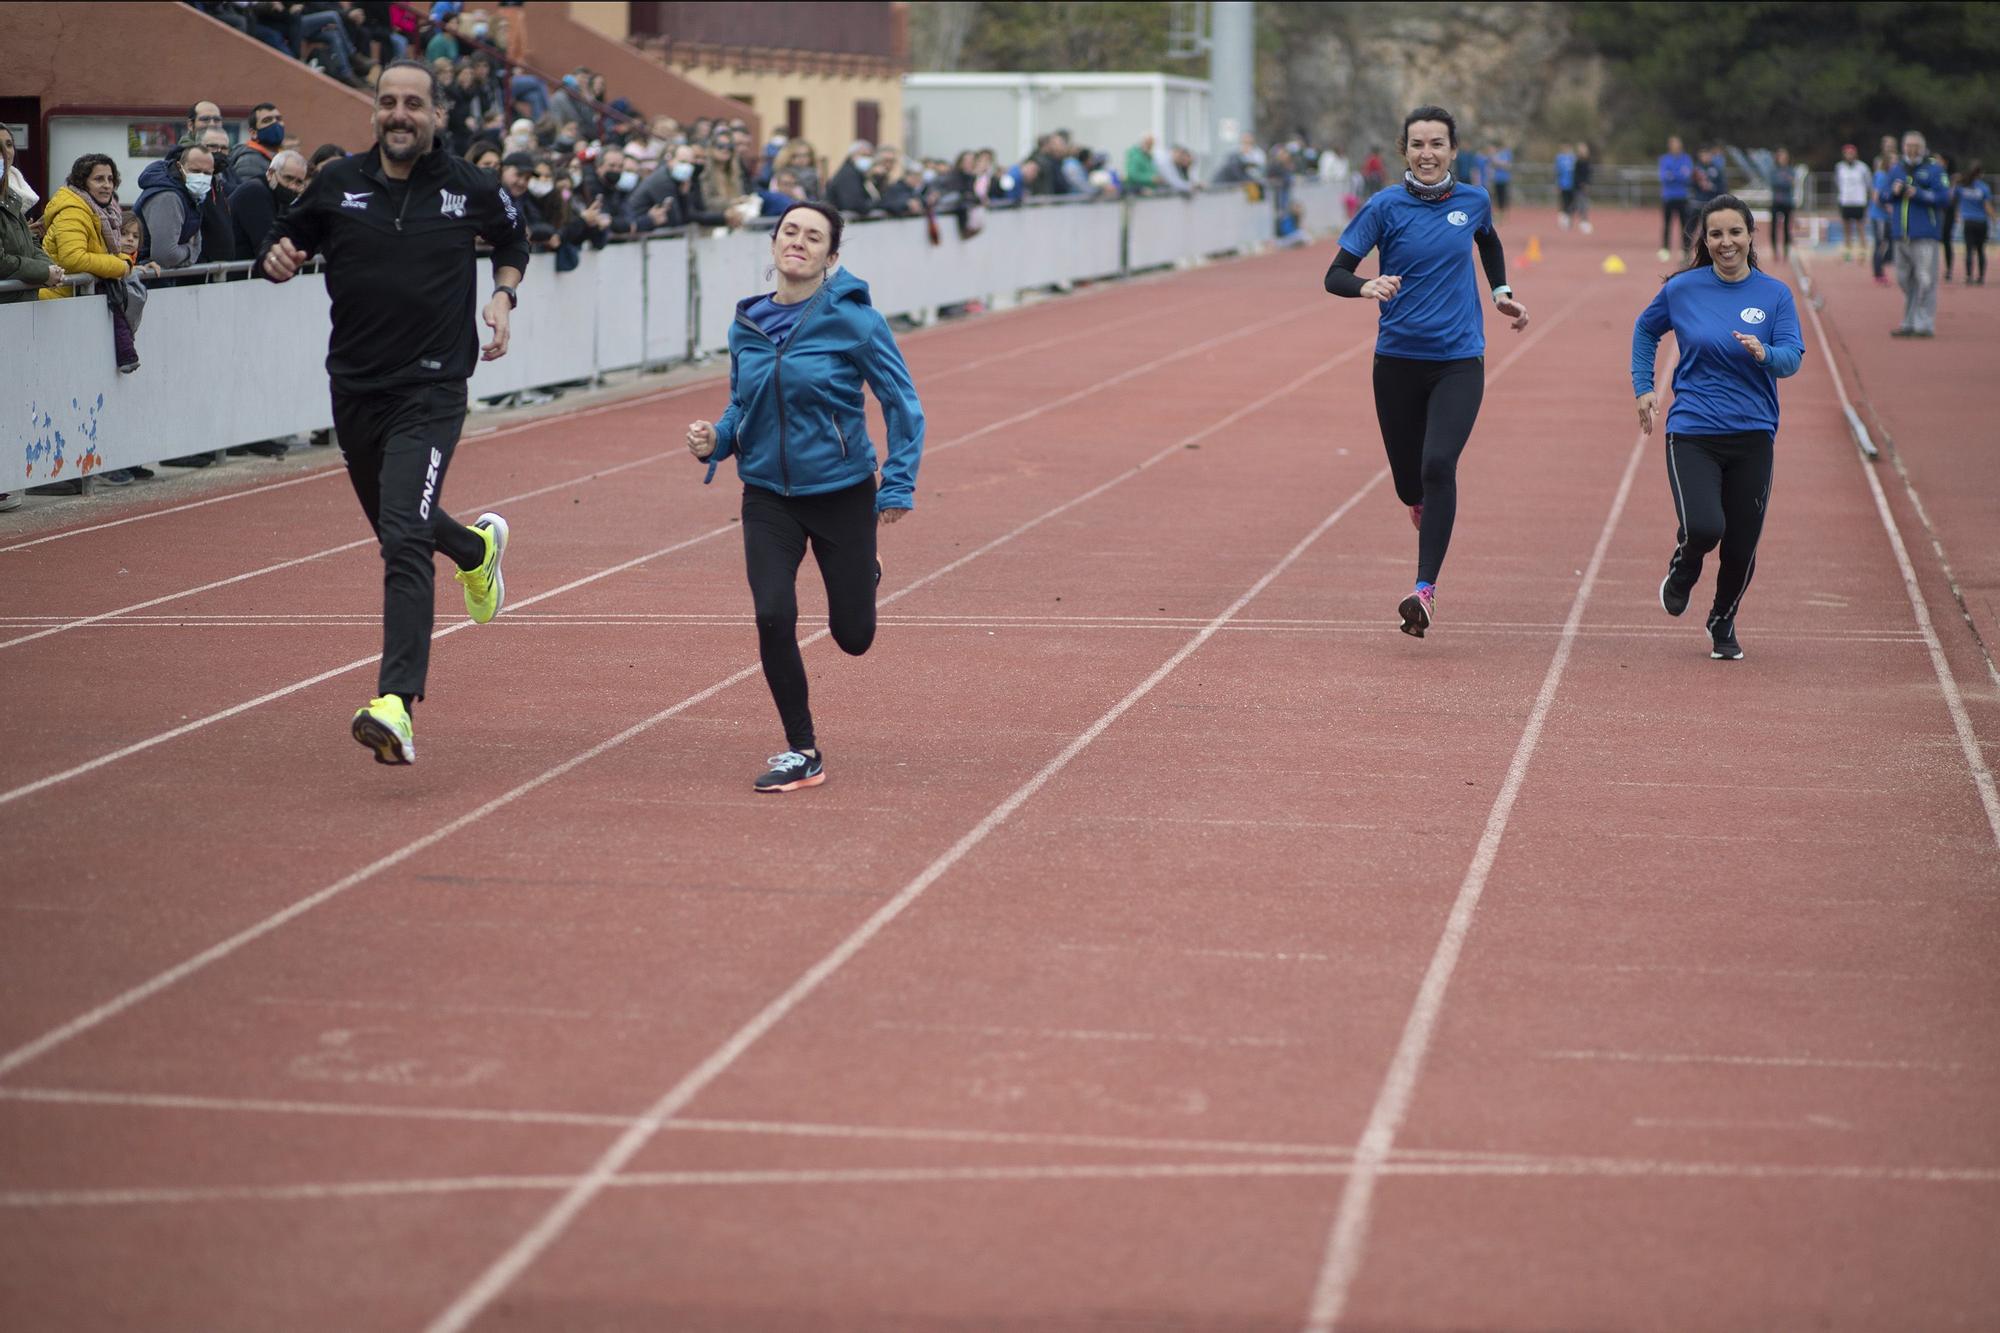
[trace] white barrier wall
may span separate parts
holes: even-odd
[[[244,279],[156,289],[150,296],[138,338],[142,367],[130,376],[116,373],[107,302],[99,295],[0,305],[0,362],[27,401],[0,421],[0,490],[324,428],[332,421],[324,368],[329,310],[322,276],[311,272],[283,285]],[[1206,255],[1254,250],[1271,238],[1272,208],[1232,192],[988,211],[981,233],[962,239],[955,216],[940,216],[936,245],[923,218],[874,222],[847,227],[842,260],[870,284],[875,305],[888,316],[928,313],[945,304],[1009,300],[1024,290],[1095,279]],[[559,274],[545,255],[531,265],[512,324],[508,356],[478,365],[470,385],[473,397],[489,397],[724,349],[737,300],[768,289],[769,231],[661,238],[583,253],[578,269]],[[1300,186],[1316,233],[1337,225],[1313,184]]]

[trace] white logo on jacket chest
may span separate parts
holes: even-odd
[[[1447,219],[1450,224],[1457,227],[1465,227],[1469,221],[1469,216],[1464,210],[1454,210],[1447,215]]]
[[[1767,318],[1767,312],[1759,308],[1749,307],[1739,311],[1739,317],[1744,323],[1754,325],[1763,323]]]
[[[367,210],[373,192],[343,192],[343,200],[341,205],[343,209]]]
[[[464,218],[467,196],[462,194],[454,194],[448,191],[441,191],[441,201],[440,210],[441,216]]]

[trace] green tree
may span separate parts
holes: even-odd
[[[1039,4],[987,0],[981,3],[919,4],[912,7],[914,45],[941,55],[956,46],[956,68],[965,71],[1031,71],[1160,72],[1205,76],[1206,61],[1173,61],[1168,58],[1169,6],[1140,0],[1048,0]],[[963,25],[963,41],[928,41],[932,33]]]
[[[1985,133],[1991,107],[2000,106],[2000,30],[1993,5],[1966,3],[1792,3],[1775,0],[1739,0],[1735,3],[1580,3],[1572,7],[1577,35],[1614,64],[1606,113],[1619,128],[1614,147],[1650,153],[1671,132],[1691,141],[1719,140],[1757,146],[1789,145],[1797,158],[1823,163],[1833,159],[1843,141],[1870,147],[1879,136],[1918,127],[1947,152],[1979,151],[1970,136]]]

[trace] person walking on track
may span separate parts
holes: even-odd
[[[1630,373],[1642,432],[1651,435],[1659,412],[1653,373],[1660,338],[1671,330],[1679,348],[1672,405],[1666,416],[1666,462],[1679,525],[1677,542],[1659,591],[1660,604],[1673,617],[1686,611],[1706,554],[1720,545],[1720,563],[1708,625],[1713,660],[1739,660],[1744,655],[1735,632],[1735,619],[1752,575],[1771,488],[1775,436],[1779,421],[1777,381],[1798,371],[1805,349],[1790,287],[1758,269],[1750,208],[1733,195],[1712,199],[1697,218],[1696,249],[1688,267],[1669,277],[1634,325]]]
[[[1668,262],[1676,252],[1686,257],[1691,239],[1688,214],[1688,203],[1695,170],[1692,159],[1687,155],[1679,136],[1670,136],[1667,142],[1667,152],[1658,159],[1658,176],[1661,192],[1662,214],[1662,233],[1657,258],[1662,263]]]
[[[1528,325],[1528,313],[1506,282],[1504,253],[1484,190],[1455,181],[1449,171],[1457,125],[1448,110],[1427,104],[1408,113],[1400,143],[1407,166],[1402,188],[1389,188],[1371,197],[1342,234],[1339,251],[1325,277],[1325,289],[1336,296],[1369,298],[1382,306],[1372,380],[1377,415],[1397,493],[1419,534],[1416,583],[1399,607],[1402,632],[1421,639],[1434,622],[1437,582],[1456,520],[1456,465],[1471,433],[1483,397],[1485,341],[1482,306],[1471,257],[1476,246],[1495,306],[1517,332]],[[1356,271],[1363,257],[1379,247],[1381,275],[1364,281]]]
[[[1893,244],[1897,282],[1906,297],[1903,318],[1891,337],[1934,338],[1942,235],[1951,226],[1950,181],[1943,168],[1928,156],[1924,134],[1912,129],[1903,136],[1900,158],[1890,165],[1880,200],[1889,213],[1889,234]]]
[[[926,423],[909,371],[885,319],[871,304],[868,284],[837,267],[843,227],[841,213],[824,203],[794,203],[780,216],[771,244],[776,290],[739,301],[730,333],[730,403],[717,421],[696,420],[687,427],[687,446],[712,480],[719,462],[734,454],[743,488],[741,517],[763,671],[784,728],[787,750],[770,758],[753,786],[758,793],[784,793],[824,782],[825,764],[810,711],[807,679],[797,637],[797,573],[810,545],[827,592],[831,636],[843,651],[858,656],[870,649],[876,631],[877,528],[911,512]],[[872,389],[885,414],[887,453],[878,488],[876,451],[867,429],[863,384]]]
[[[467,411],[467,383],[478,359],[495,360],[507,351],[511,313],[529,256],[521,215],[500,185],[434,143],[439,90],[428,67],[413,61],[394,61],[380,75],[373,113],[376,147],[364,154],[329,161],[263,243],[256,267],[272,282],[287,282],[313,255],[325,260],[332,328],[327,359],[335,430],[355,492],[378,537],[384,565],[383,649],[376,697],[353,715],[350,732],[384,764],[411,764],[416,759],[411,708],[425,693],[433,618],[434,553],[441,550],[458,567],[468,613],[476,623],[490,622],[505,600],[500,564],[509,538],[505,519],[487,512],[468,528],[447,515],[442,504],[445,477]],[[475,243],[490,244],[495,288],[482,313],[493,339],[481,349],[476,332]]]
[[[1965,242],[1965,278],[1968,285],[1984,285],[1986,274],[1986,247],[1990,222],[1995,213],[1994,194],[1990,183],[1984,179],[1982,163],[1973,159],[1959,177],[1955,191],[1959,218]]]

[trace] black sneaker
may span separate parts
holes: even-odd
[[[783,793],[821,784],[825,779],[822,755],[817,752],[809,755],[796,750],[789,750],[766,760],[771,767],[755,781],[754,788],[759,793]]]
[[[1693,585],[1691,580],[1684,586],[1675,579],[1675,562],[1670,561],[1670,567],[1660,586],[1659,595],[1660,604],[1669,615],[1677,617],[1684,613],[1689,603]]]
[[[1716,660],[1742,660],[1744,653],[1735,635],[1733,618],[1710,616],[1708,627],[1712,642],[1711,659]]]
[[[209,467],[217,461],[215,455],[210,453],[200,453],[174,458],[161,459],[163,465],[171,467],[196,469]]]

